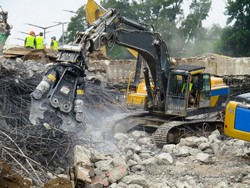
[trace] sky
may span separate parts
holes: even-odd
[[[43,33],[43,29],[27,25],[27,23],[37,25],[42,27],[46,27],[57,24],[56,22],[69,22],[70,18],[74,16],[74,14],[64,10],[76,11],[82,6],[86,4],[87,0],[43,0],[39,1],[35,0],[1,0],[0,4],[5,11],[8,11],[8,20],[9,24],[13,26],[11,33],[7,41],[7,46],[19,45],[23,46],[23,40],[27,35],[20,32],[30,33],[28,32],[33,31],[37,34],[42,31]],[[221,25],[222,27],[226,25],[226,18],[224,14],[225,8],[225,0],[212,0],[212,7],[207,20],[203,22],[204,26],[207,27],[217,24]],[[62,25],[60,25],[47,29],[46,39],[48,45],[52,36],[56,36],[58,39],[62,34]],[[66,29],[68,24],[64,24],[64,32]],[[185,4],[192,0],[184,0]],[[95,1],[99,3],[101,1],[97,0]]]

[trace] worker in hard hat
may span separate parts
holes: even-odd
[[[51,38],[50,49],[52,49],[56,51],[58,50],[58,42],[56,41],[56,37],[54,36],[52,37]]]
[[[34,31],[30,31],[29,36],[26,37],[24,43],[24,47],[27,48],[35,49],[36,45],[35,36],[35,32]]]
[[[42,49],[46,48],[46,44],[45,40],[43,36],[43,32],[40,32],[38,36],[37,36],[35,40],[36,40],[36,49]]]

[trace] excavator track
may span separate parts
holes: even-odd
[[[212,132],[217,129],[221,132],[222,132],[223,125],[223,121],[217,120],[193,120],[191,121],[170,121],[160,126],[154,133],[154,140],[157,147],[160,148],[167,144],[176,144],[179,142],[181,138],[184,138],[190,136],[208,136]]]
[[[154,114],[146,113],[139,113],[137,114],[129,115],[117,121],[112,125],[110,125],[105,131],[109,136],[113,135],[119,132],[126,133],[139,129],[139,130],[143,130],[153,135],[154,140],[155,144],[158,148],[162,148],[165,144],[175,144],[179,143],[180,139],[190,136],[203,136],[208,137],[213,131],[218,130],[223,134],[223,118],[215,116],[215,115],[197,119],[186,119],[178,117],[168,116],[162,116]]]

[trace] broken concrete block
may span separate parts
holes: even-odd
[[[117,166],[110,170],[105,173],[108,178],[109,182],[112,183],[113,183],[121,179],[127,175],[127,170],[126,166],[120,165],[118,166]]]
[[[136,184],[140,185],[145,188],[149,187],[148,186],[148,182],[147,180],[144,176],[138,175],[127,175],[129,176],[125,176],[122,180],[124,183],[129,184]]]
[[[78,164],[75,168],[75,175],[77,180],[82,180],[80,181],[91,183],[90,174],[90,168],[78,166]]]
[[[91,179],[92,181],[91,183],[87,183],[85,186],[85,188],[100,188],[107,187],[109,185],[109,181],[107,177],[99,176],[97,176]]]
[[[91,166],[90,156],[90,152],[89,155],[86,150],[87,149],[81,146],[77,145],[76,147],[75,145],[74,152],[74,164],[76,165],[80,163],[83,165]]]

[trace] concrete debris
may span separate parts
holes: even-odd
[[[196,156],[198,161],[205,163],[211,163],[212,161],[211,156],[205,153],[198,153]]]
[[[57,53],[53,50],[49,49],[39,50],[29,49],[21,47],[14,47],[8,49],[3,52],[5,58],[21,58],[25,61],[30,60],[38,60],[41,62],[47,63],[53,61],[57,58]]]
[[[106,172],[106,176],[107,176],[110,183],[114,183],[121,179],[127,175],[127,171],[126,166],[120,165],[121,166],[117,166],[110,170]]]
[[[154,147],[145,147],[149,144],[140,140],[147,140],[151,143],[152,136],[142,131],[134,131],[129,134],[116,133],[114,141],[121,153],[118,155],[109,155],[103,154],[105,157],[97,162],[92,162],[91,166],[93,167],[95,171],[100,171],[91,180],[91,186],[94,182],[96,187],[108,187],[112,188],[133,187],[152,188],[183,187],[198,187],[202,188],[209,187],[246,187],[250,182],[246,175],[250,172],[250,168],[245,158],[250,145],[243,141],[238,141],[226,138],[216,131],[205,137],[188,137],[184,139],[177,145],[171,144],[167,144],[161,149]],[[134,149],[140,146],[140,149]]]
[[[199,188],[226,187],[238,187],[242,188],[249,187],[250,183],[250,165],[249,167],[250,145],[248,142],[228,138],[216,131],[211,134],[207,137],[199,137],[193,136],[182,139],[177,145],[169,144],[165,145],[162,149],[156,148],[153,142],[152,135],[148,134],[143,131],[133,131],[127,134],[121,133],[117,133],[112,141],[107,141],[102,136],[103,130],[96,127],[89,131],[87,136],[92,136],[90,141],[94,141],[98,140],[101,146],[93,144],[76,145],[74,148],[73,159],[69,164],[69,168],[68,173],[58,167],[54,172],[43,172],[50,179],[43,186],[43,188],[52,188],[50,187],[65,188],[81,187],[98,188],[104,187],[113,188],[184,188],[195,187]],[[18,58],[12,59],[8,59],[0,58],[0,70],[20,72],[20,76],[15,77],[15,82],[18,86],[22,77],[30,77],[36,74],[40,74],[48,69],[50,65],[32,60],[24,60],[24,55],[17,54]],[[0,171],[1,187],[7,181],[13,181],[6,185],[10,187],[21,187],[28,188],[32,187],[32,181],[21,177],[17,173],[13,173],[11,168],[4,162],[0,162]],[[107,73],[107,67],[115,64],[105,62],[100,68],[99,73],[102,69],[106,69],[103,73]],[[54,130],[45,124],[43,128],[47,131]],[[0,119],[0,123],[2,126],[5,122]],[[104,75],[102,79],[108,79]],[[43,174],[39,172],[39,177]],[[106,147],[109,152],[106,152]]]

